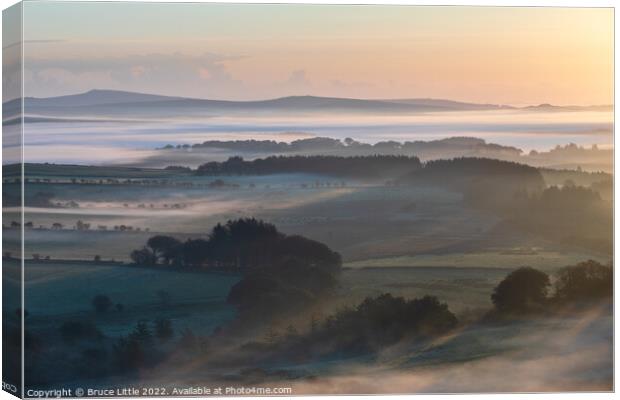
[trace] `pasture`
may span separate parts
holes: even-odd
[[[211,273],[180,273],[142,268],[72,263],[45,263],[27,262],[25,269],[25,302],[29,315],[27,325],[29,329],[38,330],[57,329],[63,321],[79,319],[92,320],[104,334],[114,337],[127,334],[139,320],[151,321],[163,318],[170,319],[175,329],[180,332],[184,329],[190,329],[201,334],[209,334],[218,326],[234,317],[234,309],[224,302],[229,289],[240,278],[234,275]],[[114,305],[105,313],[96,313],[91,303],[94,297],[101,294],[108,296]],[[122,311],[115,309],[116,304],[122,304]],[[162,298],[161,292],[168,294]]]

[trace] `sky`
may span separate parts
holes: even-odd
[[[112,89],[190,97],[238,100],[264,99],[292,95],[307,95],[364,98],[440,98],[483,103],[522,105],[541,103],[587,105],[613,103],[613,10],[609,8],[446,7],[394,6],[139,3],[26,2],[24,7],[24,88],[26,96],[47,97],[83,92],[93,89]]]

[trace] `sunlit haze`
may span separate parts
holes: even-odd
[[[443,98],[472,102],[518,105],[548,103],[567,105],[611,104],[613,93],[613,9],[607,8],[424,7],[402,6],[273,5],[126,3],[35,3],[25,3],[25,90],[27,96],[46,97],[83,92],[94,88],[123,90],[191,97],[241,100],[270,98],[292,95],[307,95],[365,98]]]

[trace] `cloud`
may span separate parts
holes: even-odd
[[[302,87],[311,85],[310,84],[310,83],[307,79],[305,70],[297,70],[292,72],[288,79],[286,83],[290,86],[298,86]]]
[[[147,70],[146,67],[138,65],[136,66],[131,67],[131,71],[132,75],[133,76],[137,78],[143,76]]]
[[[273,83],[265,82],[275,89],[272,97],[296,95],[304,95],[313,94],[313,91],[316,89],[313,84],[308,78],[306,70],[302,69],[293,70],[285,80]],[[265,91],[269,91],[268,87],[262,90]]]
[[[243,82],[233,77],[227,67],[227,63],[233,62],[240,57],[206,52],[199,55],[188,55],[179,53],[167,54],[158,53],[141,55],[131,55],[115,57],[66,58],[43,58],[29,57],[25,62],[26,76],[25,92],[27,96],[44,97],[75,93],[96,88],[135,91],[197,97],[219,97],[223,92],[233,96],[244,92]]]

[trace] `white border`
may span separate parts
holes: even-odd
[[[426,1],[414,0],[322,0],[307,1],[299,0],[277,1],[254,0],[234,1],[227,0],[213,1],[153,0],[144,0],[141,2],[193,3],[252,3],[256,4],[267,3],[314,4],[367,4],[390,5],[464,6],[547,7],[609,7],[614,8],[614,23],[616,2],[608,0],[537,0],[476,0],[472,1],[462,0]],[[404,399],[429,399],[440,400],[453,399],[458,395],[458,399],[471,400],[483,398],[502,399],[538,398],[560,400],[585,399],[601,399],[616,398],[615,393],[548,393],[543,394],[492,394],[436,395],[399,395],[398,397]],[[297,396],[284,397],[226,397],[226,399],[274,399],[293,398]],[[614,77],[618,72],[618,66],[615,62],[615,49],[618,42],[618,32],[614,30]],[[619,204],[618,195],[620,191],[615,183],[614,179],[614,211]],[[14,0],[0,0],[0,7],[4,9],[18,2]],[[618,247],[620,240],[616,235],[615,216],[614,212],[614,249]],[[0,400],[16,398],[5,392],[0,390]],[[618,163],[620,156],[614,151],[614,177],[617,171],[615,167]],[[369,396],[337,396],[344,399],[363,399]],[[313,399],[322,400],[335,398],[336,396],[312,396]],[[391,399],[395,396],[377,395],[373,398],[384,400]],[[614,333],[617,334],[616,325],[618,309],[614,309]],[[620,375],[617,368],[614,368],[614,380],[616,384]],[[616,83],[614,79],[614,104],[618,104],[617,98]],[[614,281],[616,289],[620,287],[618,275],[616,272]],[[615,350],[614,359],[614,366],[618,365],[619,357]],[[614,110],[614,149],[615,147],[615,123],[617,110]],[[121,2],[124,0],[106,0],[110,2]],[[22,37],[23,35],[23,7],[22,9]],[[2,234],[0,231],[0,254]],[[23,105],[23,84],[22,86],[22,109]],[[22,136],[23,134],[23,113],[22,115]],[[23,266],[22,268],[22,289],[23,287]],[[615,250],[614,252],[614,264],[616,263]],[[85,2],[99,0],[80,0]],[[2,56],[0,51],[0,65],[2,60]],[[22,175],[22,192],[24,179]],[[22,253],[24,244],[22,236]],[[22,77],[24,67],[22,62]],[[22,145],[22,160],[24,155]],[[22,228],[24,216],[22,213]],[[506,377],[509,379],[509,370]],[[49,1],[47,0],[33,0],[37,1]],[[614,334],[614,345],[616,336]]]

